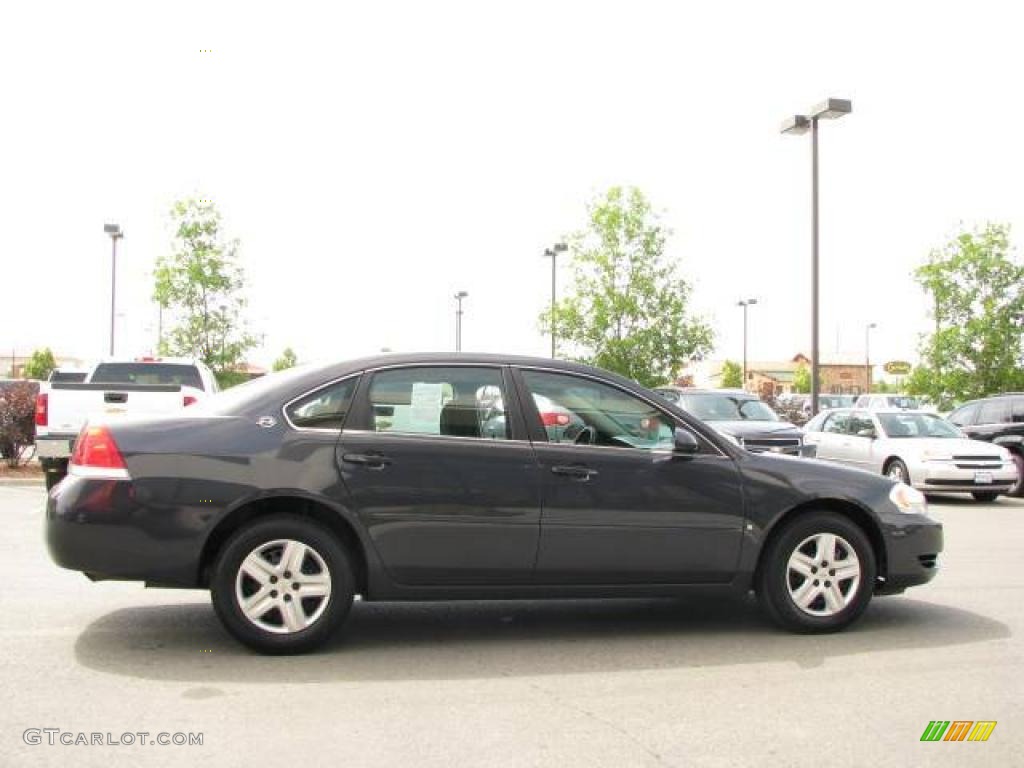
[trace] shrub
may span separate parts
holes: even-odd
[[[35,431],[34,417],[35,407],[35,399],[38,388],[36,384],[31,382],[14,382],[4,385],[0,392],[0,453],[9,467],[17,467],[26,448],[33,443]]]

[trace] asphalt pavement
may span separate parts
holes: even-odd
[[[949,497],[931,506],[946,525],[946,549],[936,581],[900,596],[877,599],[857,626],[839,635],[812,637],[789,635],[769,625],[754,605],[742,600],[597,600],[355,605],[351,621],[325,651],[305,657],[267,658],[238,647],[221,629],[204,592],[148,590],[137,584],[95,583],[50,563],[42,539],[42,488],[0,486],[0,516],[8,533],[0,541],[0,561],[6,565],[0,614],[0,673],[4,694],[0,717],[0,766],[256,766],[629,766],[987,766],[1024,764],[1024,573],[1024,501],[1002,499],[990,505]],[[920,742],[931,720],[997,720],[988,742]],[[202,733],[202,745],[151,744],[160,736],[167,741]],[[60,740],[118,742],[138,732],[127,743],[62,744]]]

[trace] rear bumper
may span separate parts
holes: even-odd
[[[36,454],[39,459],[68,459],[72,454],[78,434],[55,434],[53,435],[40,436],[35,439]]]
[[[143,581],[159,586],[198,587],[198,561],[208,522],[192,514],[189,508],[161,508],[141,503],[131,482],[68,476],[48,494],[45,524],[45,537],[50,556],[61,567],[82,572],[95,580],[120,580]]]
[[[943,549],[943,525],[927,516],[899,514],[902,519],[897,518],[892,524],[886,525],[887,558],[884,585],[877,590],[877,594],[892,594],[901,592],[907,588],[929,582],[937,575],[940,555]]]

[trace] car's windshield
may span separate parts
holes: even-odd
[[[878,413],[877,417],[886,436],[892,438],[907,438],[918,437],[941,438],[958,438],[962,436],[956,427],[940,417],[931,414],[921,413]]]
[[[916,398],[908,396],[898,395],[900,396],[887,396],[886,400],[891,407],[903,409],[916,409],[920,407],[920,404]]]
[[[711,393],[709,394],[683,394],[682,399],[682,407],[691,414],[705,421],[776,421],[780,419],[771,408],[759,400],[748,396]]]

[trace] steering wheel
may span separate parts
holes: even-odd
[[[581,428],[579,432],[575,436],[573,440],[573,445],[593,445],[596,441],[597,432],[594,427],[588,425]]]

